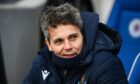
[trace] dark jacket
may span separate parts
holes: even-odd
[[[83,31],[84,39],[84,48],[82,51],[82,56],[80,59],[79,64],[77,67],[73,67],[68,69],[63,69],[55,65],[52,61],[52,53],[48,51],[48,48],[46,47],[39,52],[33,63],[32,69],[31,70],[27,77],[25,79],[23,84],[128,84],[124,69],[122,63],[118,57],[117,55],[120,49],[121,44],[121,40],[119,35],[118,32],[115,31],[110,29],[105,25],[100,23],[98,23],[98,15],[93,13],[82,13],[81,15],[84,22],[83,21],[84,27]]]

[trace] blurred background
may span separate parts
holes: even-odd
[[[68,2],[72,4],[82,12],[83,11],[95,12],[99,14],[100,16],[100,22],[107,24],[110,28],[113,28],[119,31],[122,37],[122,41],[123,41],[121,49],[119,55],[118,55],[122,61],[128,78],[129,84],[140,84],[140,71],[139,73],[140,67],[140,0],[0,0],[0,84],[22,84],[22,82],[25,77],[31,68],[32,62],[35,56],[37,51],[44,46],[43,43],[43,36],[40,28],[39,21],[41,14],[43,10],[46,6],[57,6],[64,3]]]

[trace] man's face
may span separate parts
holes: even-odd
[[[49,40],[45,40],[46,43],[50,51],[53,51],[55,55],[56,55],[63,58],[72,58],[76,56],[76,55],[80,53],[83,47],[83,38],[82,34],[80,30],[77,26],[71,25],[58,25],[57,28],[49,28],[48,33],[49,31],[50,40],[48,41]]]

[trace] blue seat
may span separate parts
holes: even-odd
[[[115,2],[109,18],[107,24],[112,28],[113,28],[117,29],[120,33],[122,37],[122,42],[123,40],[122,46],[120,51],[119,56],[123,63],[127,76],[129,76],[134,60],[135,60],[137,55],[138,55],[139,52],[140,54],[140,4],[139,6],[140,0],[116,0]],[[129,84],[140,84],[140,75],[137,79],[137,77],[133,78],[135,77],[132,75],[135,73],[135,74],[138,72],[134,72],[130,75],[134,77],[131,77],[130,76]],[[140,66],[140,63],[135,63],[139,65],[134,65],[136,66]],[[139,80],[139,82],[134,82],[134,80]],[[136,69],[140,71],[140,67],[139,67]]]

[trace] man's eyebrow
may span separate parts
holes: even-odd
[[[79,34],[77,33],[72,33],[74,34],[70,34],[69,37],[73,36],[77,36]]]

